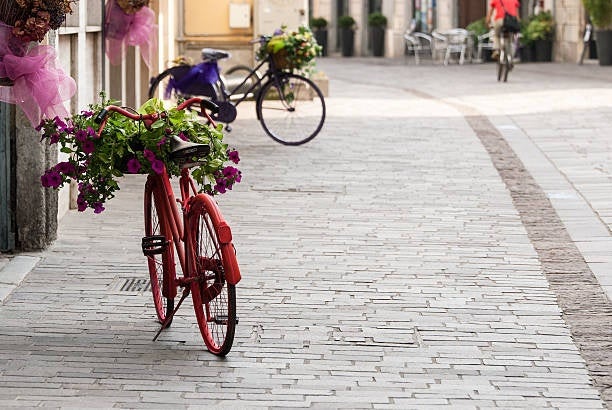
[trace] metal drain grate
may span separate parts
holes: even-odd
[[[132,278],[127,278],[119,290],[129,292],[141,292],[150,290],[150,279]]]
[[[108,286],[108,290],[115,292],[149,292],[151,288],[149,278],[137,277],[115,277],[111,284]]]

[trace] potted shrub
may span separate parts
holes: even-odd
[[[387,23],[387,19],[382,13],[378,12],[373,12],[368,17],[368,24],[370,28],[372,44],[373,55],[379,57],[384,55],[385,30]]]
[[[527,29],[532,18],[530,17],[521,21],[521,29],[519,37],[520,41],[519,49],[520,61],[523,62],[534,62],[535,60],[534,41],[530,33]]]
[[[590,17],[590,18],[595,30],[595,37],[597,49],[597,53],[600,65],[612,65],[612,0],[582,0],[585,8]]]
[[[346,57],[353,56],[354,50],[354,33],[356,25],[354,18],[349,15],[344,15],[339,17],[338,21],[338,25],[340,29],[340,39],[342,50],[342,56]]]
[[[327,29],[328,23],[326,19],[322,17],[311,18],[310,25],[312,29],[317,42],[322,48],[322,56],[328,56],[327,46],[328,48],[328,33]]]
[[[548,62],[552,61],[552,51],[554,31],[554,22],[550,12],[542,12],[532,17],[528,23],[525,29],[526,36],[529,42],[533,42],[535,61],[542,62]]]

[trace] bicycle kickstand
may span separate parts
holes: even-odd
[[[172,321],[173,317],[180,307],[185,298],[190,294],[190,289],[191,288],[187,287],[183,290],[183,293],[177,305],[170,315],[168,315],[162,324],[161,328],[159,330],[153,339],[153,341],[157,341],[156,340],[161,333],[168,325],[168,324]]]

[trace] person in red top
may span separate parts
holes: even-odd
[[[489,6],[490,6],[486,17],[486,24],[494,30],[493,43],[493,58],[497,58],[499,51],[500,38],[503,21],[506,12],[511,15],[518,16],[519,4],[519,0],[491,0]],[[494,15],[494,21],[491,20]]]

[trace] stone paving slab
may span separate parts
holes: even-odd
[[[391,87],[375,76],[381,65],[364,64],[359,60],[326,60],[321,65],[331,79],[326,126],[320,136],[303,147],[283,147],[272,142],[242,110],[228,140],[241,151],[243,183],[218,201],[232,227],[243,277],[237,288],[239,324],[233,350],[225,360],[206,353],[187,299],[185,307],[156,343],[151,340],[157,329],[151,298],[145,291],[122,292],[116,287],[117,280],[147,277],[145,263],[138,247],[142,229],[142,176],[125,177],[119,194],[101,215],[69,213],[62,222],[58,239],[34,269],[0,307],[0,405],[19,407],[46,406],[62,407],[185,408],[211,405],[230,408],[522,408],[597,409],[605,406],[593,384],[511,196],[483,146],[461,111],[447,103],[458,96],[442,95],[464,87],[474,77],[473,93],[485,95],[495,86],[488,83],[484,66],[417,68],[395,63],[382,66],[399,80]],[[520,66],[514,73],[526,88],[541,80],[538,71],[520,78]],[[442,93],[432,98],[423,93],[431,90]]]

